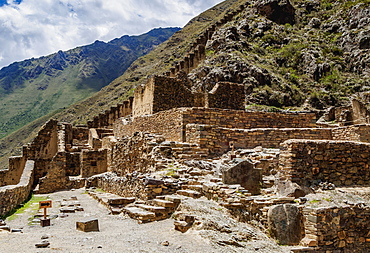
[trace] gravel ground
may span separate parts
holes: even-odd
[[[270,253],[275,252],[289,252],[289,250],[279,247],[271,240],[244,224],[236,222],[227,215],[213,202],[204,199],[196,200],[189,198],[184,198],[181,211],[191,212],[197,216],[200,222],[198,226],[184,233],[174,230],[173,219],[143,224],[122,215],[109,215],[107,209],[91,197],[82,188],[74,191],[63,191],[41,196],[46,196],[53,201],[53,208],[47,210],[49,215],[59,215],[60,202],[64,199],[69,199],[75,195],[85,211],[68,214],[65,218],[59,217],[52,219],[50,227],[43,227],[30,223],[37,210],[30,208],[13,220],[5,222],[13,229],[21,229],[23,232],[0,232],[0,252],[8,253],[33,252],[151,252],[262,252]],[[98,218],[100,231],[87,233],[76,230],[76,222],[89,218]],[[41,242],[44,235],[50,243],[49,248],[36,248],[35,244]],[[239,245],[233,245],[236,236],[245,236]]]
[[[72,196],[76,196],[84,209],[84,212],[69,213],[68,217],[52,219],[50,227],[42,227],[39,225],[29,225],[29,219],[32,218],[32,213],[28,211],[20,215],[17,219],[5,222],[13,229],[22,229],[23,233],[18,233],[0,232],[0,252],[9,253],[32,252],[141,252],[220,252],[220,249],[214,247],[206,240],[199,236],[197,231],[189,231],[184,234],[174,230],[173,219],[168,219],[163,221],[144,224],[138,224],[135,220],[119,215],[109,215],[107,209],[92,198],[81,189],[74,191],[64,191],[46,195],[53,200],[53,207],[47,211],[52,215],[59,213],[60,204],[57,203],[65,198],[68,199]],[[87,233],[76,230],[76,222],[88,218],[98,218],[100,231]],[[49,248],[36,248],[34,244],[42,242],[41,237],[47,235],[50,243]],[[166,241],[170,242],[168,246],[161,245]]]

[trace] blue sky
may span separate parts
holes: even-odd
[[[22,0],[13,0],[15,1],[9,0],[7,1],[7,0],[0,0],[0,7],[6,4],[8,4],[8,2],[9,1],[9,3],[13,3],[11,2],[16,3],[18,4],[22,2]]]
[[[6,0],[0,0],[0,68],[6,66],[15,61],[21,61],[25,59],[51,54],[59,50],[67,50],[79,46],[89,44],[97,40],[108,41],[123,35],[136,35],[144,33],[155,27],[183,27],[190,19],[209,8],[223,1],[220,0]]]

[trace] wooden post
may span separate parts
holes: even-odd
[[[50,220],[51,219],[47,218],[47,208],[51,208],[52,206],[52,201],[50,200],[46,200],[48,201],[40,201],[39,203],[39,207],[40,209],[44,209],[43,214],[43,219],[41,219],[41,223],[39,224],[43,227],[48,226],[50,226]]]

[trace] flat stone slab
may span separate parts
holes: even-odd
[[[75,211],[76,211],[74,207],[63,207],[58,210],[62,213],[75,213]]]
[[[178,190],[176,193],[180,195],[186,196],[188,197],[197,198],[201,197],[201,193],[198,192],[193,190]]]
[[[165,207],[161,207],[148,205],[144,204],[136,204],[136,207],[138,207],[146,210],[151,212],[158,213],[167,213],[167,211]]]
[[[50,245],[49,241],[45,240],[44,240],[40,243],[36,243],[35,246],[37,248],[46,248]]]
[[[85,232],[90,232],[99,231],[98,219],[94,219],[94,218],[92,219],[84,220],[76,222],[76,229]]]
[[[113,198],[109,198],[108,200],[108,204],[111,205],[125,205],[135,202],[135,197],[117,197]]]
[[[176,207],[176,203],[173,203],[175,202],[159,199],[154,199],[153,201],[155,205],[163,207],[167,207],[174,208]]]
[[[137,219],[142,221],[146,221],[155,220],[156,216],[155,213],[148,211],[145,210],[137,207],[126,207],[124,209],[129,216],[134,219]]]
[[[122,212],[123,208],[117,207],[111,207],[110,210],[112,215],[118,215]]]
[[[10,231],[10,226],[4,225],[2,226],[0,226],[0,230],[3,230]]]
[[[180,204],[181,202],[181,197],[177,196],[170,195],[166,195],[164,199],[168,201],[175,202],[173,203]]]

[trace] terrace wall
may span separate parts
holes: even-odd
[[[241,110],[232,110],[212,108],[201,108],[195,107],[193,108],[175,108],[167,111],[163,111],[150,115],[135,117],[130,123],[122,123],[126,120],[117,120],[114,126],[114,134],[119,137],[124,136],[131,136],[136,132],[146,132],[160,134],[170,141],[186,141],[186,124],[193,124],[216,125],[221,128],[234,128],[239,129],[262,128],[315,128],[316,114],[307,112],[301,113],[278,113],[256,112],[248,112]]]
[[[243,149],[254,148],[258,146],[261,146],[265,148],[278,148],[281,143],[290,139],[332,139],[331,129],[319,128],[274,128],[240,129],[220,128],[216,126],[206,125],[188,124],[186,128],[186,140],[191,143],[198,143],[202,149],[203,148],[208,149],[211,154],[222,154],[226,152],[230,149],[230,142],[234,142],[234,147],[238,149]]]
[[[304,185],[309,186],[320,181],[329,182],[339,186],[347,186],[351,185],[366,186],[370,186],[370,171],[369,167],[370,149],[370,144],[357,142],[345,141],[315,140],[289,140],[282,143],[281,148],[282,149],[279,162],[281,171],[294,182],[300,185]]]
[[[15,185],[9,185],[0,187],[0,216],[6,215],[8,213],[13,209],[25,201],[29,197],[33,183],[34,161],[28,160],[25,164],[22,175],[20,178],[19,183]]]
[[[327,252],[330,250],[335,250],[339,252],[368,252],[370,245],[370,236],[369,232],[370,222],[370,206],[363,207],[351,205],[353,206],[340,207],[318,208],[305,208],[304,212],[306,216],[305,228],[306,237],[311,239],[318,248],[315,252]]]

